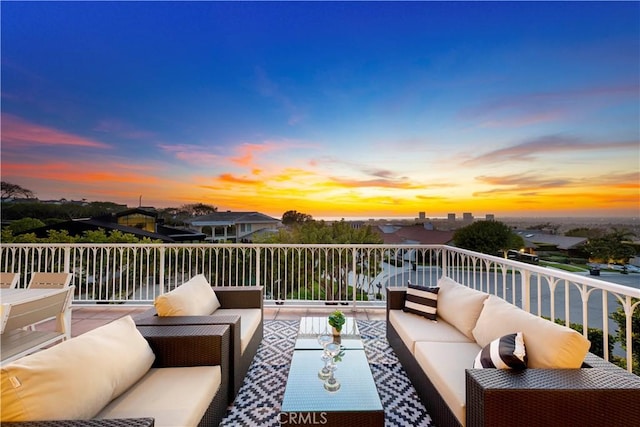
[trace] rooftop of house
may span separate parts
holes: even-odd
[[[375,228],[385,244],[447,244],[453,240],[454,231],[445,231],[429,229],[428,224],[416,224],[411,226],[391,225],[382,225]]]
[[[279,222],[279,220],[255,211],[249,212],[237,212],[228,211],[224,212],[215,212],[210,214],[189,219],[184,221],[194,226],[230,225],[238,224],[242,223],[246,224],[265,223],[271,223],[275,224]]]
[[[573,237],[548,233],[537,230],[520,230],[515,232],[524,239],[526,247],[536,247],[541,244],[555,246],[559,249],[563,250],[567,250],[575,248],[587,242],[588,239],[584,237]]]

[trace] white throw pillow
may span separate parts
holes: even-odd
[[[473,335],[479,345],[483,347],[498,338],[516,332],[522,332],[526,346],[528,359],[527,367],[532,368],[558,369],[567,368],[571,369],[580,368],[590,347],[590,341],[573,329],[557,324],[527,312],[507,302],[496,296],[492,295],[485,300],[483,309],[473,331]]]
[[[221,306],[219,301],[213,289],[203,274],[200,274],[195,276],[175,289],[159,296],[154,300],[154,305],[159,316],[187,316],[210,315]]]
[[[452,325],[470,339],[474,339],[472,332],[483,308],[484,300],[488,298],[488,294],[464,286],[447,277],[443,277],[437,282],[440,289],[438,296],[438,316],[448,323]]]
[[[131,317],[127,316],[39,352],[21,358],[3,367],[1,371],[1,421],[22,421],[76,419],[91,419],[112,400],[136,383],[151,367],[155,357],[149,345],[137,329]]]

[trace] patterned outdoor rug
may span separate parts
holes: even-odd
[[[220,426],[279,426],[278,418],[286,384],[289,368],[300,321],[290,321],[266,320],[264,324],[264,337],[242,386],[233,404]],[[431,420],[393,351],[386,340],[385,321],[381,320],[369,321],[357,320],[359,330],[363,340],[365,350],[384,410],[386,426],[431,426]]]

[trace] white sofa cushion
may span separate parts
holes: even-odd
[[[149,370],[147,374],[117,399],[113,401],[98,414],[95,418],[127,418],[154,417],[156,427],[184,427],[197,426],[213,398],[219,389],[221,382],[221,371],[220,366],[197,366],[193,367],[154,368]]]
[[[488,298],[489,294],[472,289],[462,285],[447,277],[443,277],[437,282],[440,289],[438,296],[438,316],[455,327],[466,336],[473,341],[474,339],[472,332],[483,308],[484,301]]]
[[[415,345],[415,357],[417,362],[460,423],[464,426],[466,422],[466,402],[465,369],[471,368],[475,356],[481,348],[475,343],[418,342]]]
[[[149,345],[139,332],[130,316],[126,316],[103,326],[39,352],[24,357],[2,368],[1,421],[20,421],[74,419],[89,419],[94,417],[101,409],[142,377],[152,365],[155,357]]]
[[[501,336],[522,331],[527,351],[529,368],[547,368],[556,369],[567,368],[571,369],[580,368],[590,347],[590,342],[577,331],[531,314],[495,296],[491,295],[484,303],[484,307],[473,331],[473,335],[478,343],[483,347]]]
[[[416,342],[421,341],[456,342],[470,343],[475,341],[469,339],[454,327],[445,321],[431,322],[420,316],[400,310],[389,310],[389,321],[409,350],[414,353],[415,349],[414,347]]]
[[[242,355],[262,320],[262,313],[261,309],[255,308],[250,308],[248,309],[222,309],[216,310],[218,314],[233,315],[237,315],[241,316],[240,323],[241,353]]]
[[[220,303],[213,289],[203,274],[199,274],[189,280],[171,291],[157,297],[153,303],[159,316],[187,316],[210,315],[220,307]]]

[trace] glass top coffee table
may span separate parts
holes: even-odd
[[[355,319],[347,317],[347,322],[343,328],[340,339],[334,340],[341,348],[340,360],[335,362],[337,368],[333,374],[340,387],[335,391],[328,391],[325,387],[325,379],[320,379],[319,372],[325,364],[321,359],[323,351],[317,339],[318,335],[322,333],[332,334],[326,317],[308,318],[301,318],[299,331],[291,363],[279,419],[280,425],[369,426],[384,426],[384,412],[357,327]]]

